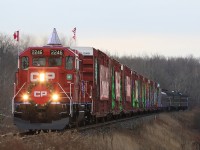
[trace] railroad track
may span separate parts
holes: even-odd
[[[144,114],[131,117],[123,118],[119,119],[106,122],[95,124],[84,126],[75,128],[78,132],[79,130],[79,132],[88,130],[98,128],[109,126],[115,124],[122,122],[128,121],[141,118],[149,116],[155,115],[155,119],[156,117],[159,113],[147,113],[149,114]]]
[[[109,126],[115,124],[122,122],[124,122],[137,119],[145,117],[154,115],[156,119],[156,116],[160,113],[146,113],[148,114],[143,114],[131,117],[129,117],[113,120],[105,122],[94,124],[84,126],[76,127],[75,126],[71,128],[60,131],[54,131],[60,133],[61,133],[61,134],[65,132],[65,131],[69,131],[74,132],[75,130],[79,132],[82,132],[93,129],[101,128]],[[9,136],[17,136],[21,138],[21,139],[25,139],[29,137],[29,136],[36,135],[40,134],[41,133],[41,131],[32,132],[26,131],[28,132],[11,133],[7,133],[7,134],[0,135],[1,138],[5,138]],[[55,132],[53,131],[44,131],[46,132],[42,132],[43,133]]]

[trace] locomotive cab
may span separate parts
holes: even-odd
[[[73,109],[79,102],[79,80],[81,80],[81,76],[80,74],[81,68],[80,66],[81,56],[78,52],[66,47],[62,47],[59,41],[55,28],[51,38],[47,46],[41,47],[31,47],[22,52],[19,57],[19,66],[18,71],[16,74],[16,80],[13,100],[13,105],[12,109],[14,117],[14,122],[18,128],[23,129],[33,130],[42,129],[62,129],[69,124],[70,118],[72,118],[74,113]]]

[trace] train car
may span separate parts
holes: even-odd
[[[144,111],[144,103],[143,99],[144,101],[143,96],[143,76],[138,74],[138,79],[137,77],[138,81],[137,79],[138,83],[138,97],[139,109],[140,111]]]
[[[133,111],[134,113],[139,111],[139,106],[138,91],[139,91],[138,88],[138,76],[136,72],[134,70],[132,73],[132,101]]]
[[[123,68],[122,81],[123,79],[122,86],[122,90],[123,100],[122,98],[123,111],[125,114],[129,114],[133,113],[132,98],[132,73],[131,69],[124,65]]]
[[[111,68],[111,58],[101,51],[93,48],[91,47],[72,47],[72,49],[77,50],[81,53],[83,54],[83,81],[86,86],[85,89],[86,89],[84,98],[86,102],[91,102],[91,106],[92,110],[91,113],[91,117],[94,119],[99,118],[103,118],[107,116],[111,113],[112,102],[111,99],[112,95],[111,94],[111,81],[111,71],[110,66]]]
[[[151,110],[154,110],[154,83],[155,85],[154,81],[150,80],[150,88],[149,86],[150,94],[150,106]]]
[[[55,29],[54,30],[52,36],[51,36],[47,46],[41,47],[30,47],[20,53],[19,58],[19,67],[16,73],[15,94],[12,100],[12,110],[14,117],[14,123],[18,128],[23,129],[31,130],[44,129],[63,129],[71,121],[76,118],[83,119],[84,115],[81,109],[81,101],[80,82],[82,79],[81,73],[82,69],[79,64],[82,58],[82,54],[62,46],[60,42]]]
[[[160,91],[161,93],[160,84],[156,82],[155,81],[154,94],[154,108],[155,110],[159,110],[160,104],[161,103],[160,100]]]
[[[122,95],[122,84],[123,80],[122,82],[123,65],[118,62],[117,60],[113,59],[112,60],[111,68],[112,72],[112,112],[114,116],[118,116],[123,112]]]
[[[184,110],[188,109],[189,101],[188,103],[189,99],[189,96],[185,94],[183,94],[179,92],[180,98],[180,102],[179,109]]]
[[[161,96],[161,106],[163,110],[184,110],[188,108],[188,102],[189,96],[181,93],[180,92],[170,91],[162,89]]]
[[[150,103],[150,80],[147,78],[145,78],[145,92],[146,106],[146,111],[150,111],[151,110]]]

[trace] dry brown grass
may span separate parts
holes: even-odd
[[[110,127],[101,129],[88,131],[83,133],[75,132],[71,132],[67,131],[62,133],[43,133],[36,135],[28,136],[24,138],[17,136],[12,136],[0,137],[0,149],[4,150],[9,150],[16,149],[23,150],[27,149],[34,150],[41,150],[45,149],[52,150],[74,150],[78,149],[85,150],[94,150],[92,149],[101,150],[200,150],[200,125],[199,120],[200,112],[199,108],[191,111],[176,112],[170,113],[164,113],[157,115],[156,119],[153,117],[145,118],[118,124]]]

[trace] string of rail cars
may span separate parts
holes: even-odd
[[[14,86],[14,96],[12,100],[12,110],[14,118],[14,123],[18,128],[28,130],[61,130],[70,125],[82,123],[87,124],[93,123],[102,120],[110,120],[122,117],[123,116],[131,116],[139,112],[151,112],[159,110],[175,108],[178,109],[186,109],[188,106],[188,96],[173,92],[161,91],[160,84],[147,78],[126,66],[113,59],[101,51],[91,47],[63,47],[55,29],[54,29],[46,47],[29,47],[19,54],[19,67],[16,73],[16,80]]]

